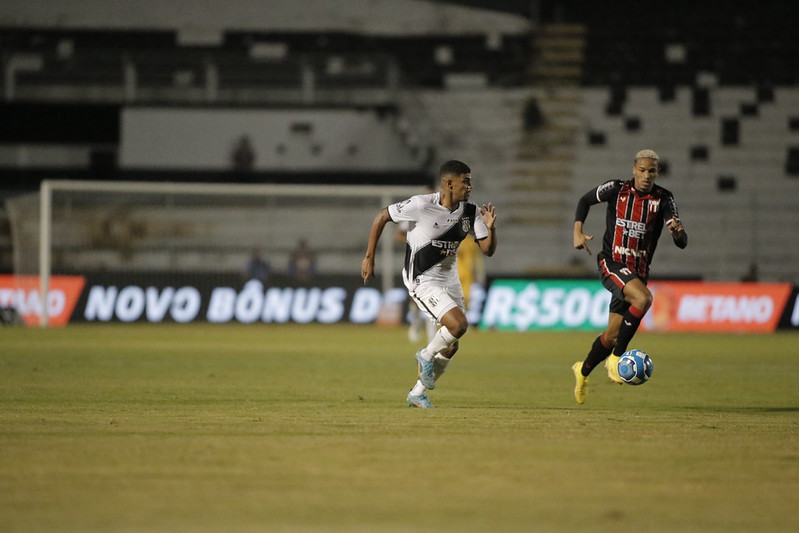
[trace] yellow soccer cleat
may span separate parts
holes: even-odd
[[[572,367],[576,382],[574,393],[575,399],[579,405],[585,403],[586,391],[588,384],[588,378],[582,375],[581,369],[582,367],[582,362],[578,360]]]
[[[625,384],[618,374],[618,364],[620,357],[612,354],[605,359],[604,365],[607,371],[608,377],[611,381],[617,384],[621,385]]]

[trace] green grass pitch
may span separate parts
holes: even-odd
[[[405,330],[353,325],[77,325],[59,329],[0,328],[0,529],[4,532],[410,532],[530,531],[551,532],[799,532],[799,334],[783,333],[771,336],[639,334],[632,345],[650,352],[655,365],[653,380],[640,387],[612,385],[601,370],[591,376],[587,403],[580,406],[573,401],[571,363],[583,358],[596,333],[504,333],[471,330],[461,343],[461,350],[431,397],[437,409],[423,410],[405,408],[405,395],[415,379],[414,346],[407,341]]]

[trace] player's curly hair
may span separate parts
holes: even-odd
[[[455,176],[463,174],[470,174],[471,170],[469,166],[462,162],[457,160],[449,160],[441,165],[439,173],[439,177],[443,177],[449,175],[453,175]]]

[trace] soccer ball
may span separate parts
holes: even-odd
[[[625,383],[632,385],[639,385],[644,383],[651,378],[653,371],[653,363],[649,355],[642,351],[637,349],[633,349],[626,352],[621,356],[617,364],[617,368],[619,376]]]

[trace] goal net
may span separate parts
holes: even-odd
[[[46,180],[39,193],[6,200],[11,224],[15,275],[39,276],[40,295],[47,295],[51,276],[99,273],[108,278],[165,273],[244,275],[245,266],[254,251],[260,252],[274,274],[288,272],[290,256],[300,241],[304,241],[316,256],[319,273],[357,277],[371,224],[377,210],[390,203],[423,192],[417,186],[348,186],[257,184],[188,184],[133,182]],[[384,294],[393,286],[401,264],[401,249],[388,232],[382,239],[376,268]],[[42,323],[47,324],[47,302],[42,296]]]

